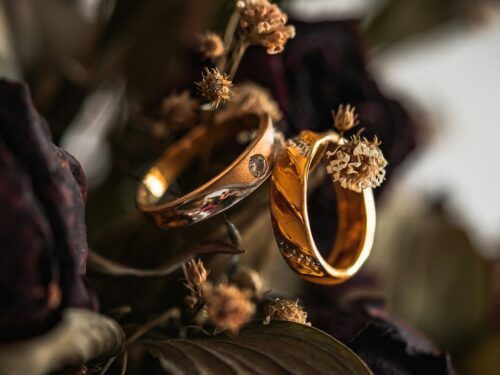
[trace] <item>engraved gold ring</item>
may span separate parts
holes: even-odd
[[[273,170],[270,194],[270,207],[273,226],[278,246],[282,255],[293,270],[306,280],[320,284],[336,284],[347,280],[357,272],[368,257],[373,243],[376,219],[372,189],[365,189],[360,193],[342,188],[338,183],[333,183],[336,192],[338,217],[337,232],[334,244],[328,256],[324,259],[314,241],[309,222],[307,203],[307,189],[309,175],[321,162],[325,153],[344,141],[338,134],[332,131],[320,134],[304,130],[298,137],[290,139],[277,157]]]
[[[194,128],[178,141],[169,147],[144,176],[139,186],[136,197],[136,206],[160,228],[165,228],[185,226],[207,219],[226,210],[247,196],[266,180],[271,172],[275,157],[283,142],[281,134],[274,129],[271,119],[268,115],[249,114],[237,119],[214,124],[212,127],[202,124]],[[213,137],[214,147],[222,144],[232,137],[236,137],[244,131],[255,134],[247,148],[227,167],[217,175],[202,185],[187,194],[169,200],[164,198],[173,181],[198,157],[202,157],[207,145],[209,136]]]

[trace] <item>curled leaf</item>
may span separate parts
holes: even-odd
[[[114,320],[88,310],[73,308],[67,308],[64,313],[62,321],[49,332],[34,339],[1,345],[0,350],[0,371],[2,375],[37,375],[45,374],[68,365],[78,365],[94,359],[112,357],[121,351],[125,340],[125,336],[121,328]]]
[[[184,252],[177,254],[161,266],[155,269],[140,269],[128,266],[104,257],[94,251],[89,250],[88,262],[88,266],[91,270],[104,275],[113,276],[148,277],[156,277],[168,275],[180,268],[189,258],[199,255],[213,253],[236,254],[241,254],[243,251],[232,245],[221,241],[205,241]]]

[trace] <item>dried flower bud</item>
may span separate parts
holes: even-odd
[[[250,301],[248,292],[242,291],[236,287],[231,285],[221,284],[207,294],[206,311],[211,322],[215,325],[217,329],[223,330],[227,329],[233,332],[238,332],[240,328],[250,320],[255,311],[255,305]]]
[[[183,265],[184,280],[184,284],[187,289],[189,294],[185,299],[186,304],[191,308],[195,306],[199,301],[203,299],[203,294],[204,288],[207,283],[207,279],[209,271],[206,270],[202,261],[199,258],[197,262],[193,259],[191,259]]]
[[[199,35],[198,38],[199,50],[204,56],[206,58],[214,59],[223,55],[224,51],[224,46],[222,41],[219,35],[213,32],[207,31],[204,33]]]
[[[355,107],[348,104],[344,107],[341,103],[338,108],[336,112],[332,110],[332,115],[334,123],[333,126],[337,129],[342,133],[346,132],[354,127],[359,123],[358,118]]]
[[[233,85],[226,74],[221,74],[217,68],[208,69],[207,66],[202,74],[202,80],[196,83],[202,96],[211,103],[214,108],[217,108],[221,102],[225,102],[229,101],[232,95],[231,89]]]
[[[252,82],[245,82],[234,87],[232,100],[220,114],[223,119],[240,116],[249,113],[266,113],[270,115],[273,121],[278,121],[283,117],[277,103],[273,99],[269,91],[259,85]]]
[[[295,36],[295,28],[290,25],[286,25],[288,17],[276,4],[270,4],[268,0],[240,0],[236,2],[236,8],[241,17],[240,24],[245,38],[252,44],[259,44],[266,48],[268,54],[276,54],[282,52],[287,41]]]
[[[364,138],[357,136],[353,136],[352,138],[341,145],[333,152],[327,152],[327,156],[329,160],[327,167],[327,171],[331,176],[334,182],[339,182],[343,188],[358,192],[362,192],[366,188],[374,188],[379,186],[385,177],[385,169],[387,162],[382,153],[379,147],[380,143],[376,138],[371,142]]]
[[[307,320],[307,314],[302,307],[298,305],[298,300],[294,301],[285,299],[276,298],[274,301],[266,305],[264,309],[264,312],[266,316],[264,320],[265,325],[269,324],[272,319],[289,321],[307,325],[311,325]]]
[[[172,94],[168,96],[162,101],[160,109],[160,114],[166,126],[173,130],[176,130],[189,128],[195,125],[197,121],[197,112],[199,109],[199,105],[197,101],[190,97],[190,92],[186,90],[179,94]]]

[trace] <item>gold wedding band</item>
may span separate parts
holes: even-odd
[[[320,284],[336,284],[347,280],[357,272],[368,257],[373,243],[376,219],[372,189],[364,189],[361,194],[342,188],[338,183],[334,183],[337,200],[338,222],[335,243],[328,257],[324,259],[316,246],[311,232],[307,207],[307,189],[309,173],[321,162],[326,151],[343,141],[338,134],[332,131],[320,134],[309,131],[304,131],[297,137],[289,140],[278,156],[274,166],[270,193],[272,221],[279,249],[290,267],[306,280]]]
[[[272,170],[276,154],[283,142],[281,134],[274,129],[271,119],[268,115],[260,115],[250,114],[234,120],[217,123],[211,129],[206,125],[200,125],[193,129],[182,138],[167,149],[162,157],[158,159],[145,175],[137,191],[136,200],[137,207],[153,221],[158,227],[165,228],[185,226],[207,219],[226,210],[247,196],[266,180]],[[202,156],[208,142],[208,136],[213,137],[214,146],[222,144],[231,137],[236,137],[241,131],[256,132],[249,146],[226,168],[216,176],[201,186],[181,197],[166,201],[162,201],[171,184],[189,165],[197,156]]]

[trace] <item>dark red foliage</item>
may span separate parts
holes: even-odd
[[[430,341],[410,327],[402,322],[388,316],[381,304],[375,301],[360,300],[335,306],[320,306],[307,308],[309,319],[315,327],[321,329],[342,341],[360,356],[376,375],[418,375],[422,374],[445,375],[451,375],[455,373],[448,355],[436,349]]]
[[[49,130],[43,119],[33,108],[28,90],[24,85],[0,79],[0,320],[0,340],[6,341],[31,336],[47,330],[57,321],[63,308],[70,306],[89,307],[92,303],[82,278],[85,272],[87,247],[84,213],[85,185],[83,173],[79,164],[73,157],[52,143]]]

